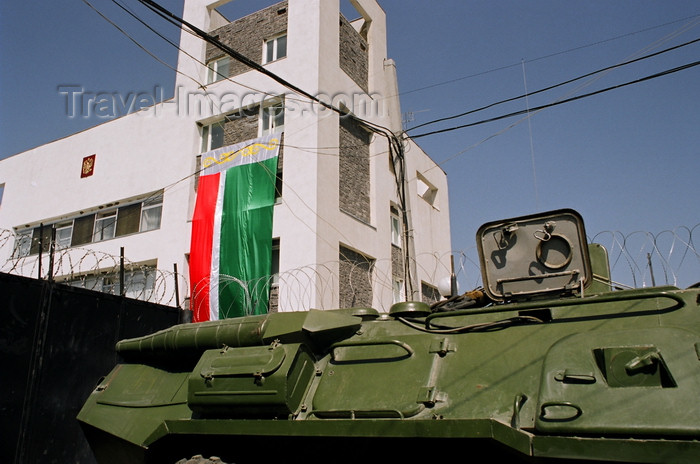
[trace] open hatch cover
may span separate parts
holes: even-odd
[[[578,212],[568,209],[553,211],[492,222],[482,225],[477,232],[477,244],[479,251],[484,290],[495,301],[526,299],[540,295],[569,294],[584,288],[591,280],[591,269],[583,221]]]

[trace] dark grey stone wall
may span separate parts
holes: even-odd
[[[391,252],[392,272],[392,276],[396,278],[404,278],[404,262],[402,249],[391,244]]]
[[[366,223],[370,223],[370,173],[369,150],[370,135],[349,117],[341,117],[339,135],[339,209]]]
[[[224,145],[230,145],[246,141],[252,139],[257,138],[258,133],[260,106],[258,105],[226,116],[226,121],[224,124]],[[278,172],[282,172],[283,161],[284,135],[282,134],[280,145],[278,161]]]
[[[220,41],[258,64],[262,64],[263,44],[265,40],[287,31],[288,15],[288,1],[284,1],[234,21],[211,32],[211,34],[218,37]],[[366,93],[368,89],[368,43],[341,14],[339,20],[339,37],[340,41],[339,64],[342,70],[348,74]],[[248,71],[248,67],[233,59],[229,67],[229,78]],[[207,61],[223,56],[224,52],[208,43],[206,54]]]
[[[422,301],[430,305],[439,301],[440,301],[441,297],[437,288],[425,282],[421,282]]]
[[[373,294],[372,287],[372,276],[374,264],[374,260],[341,245],[339,251],[339,307],[343,308],[352,307],[371,307]]]
[[[339,38],[340,43],[339,64],[341,69],[361,88],[366,92],[368,91],[368,47],[367,42],[352,26],[342,14],[340,15]]]
[[[211,35],[218,36],[220,41],[258,64],[262,64],[263,44],[265,40],[287,31],[288,11],[287,0],[279,3],[234,21],[211,32]],[[229,70],[229,77],[239,75],[251,69],[232,58]],[[224,52],[212,45],[207,44],[206,61],[224,56]]]
[[[258,137],[258,126],[260,106],[255,107],[236,114],[227,115],[227,120],[224,124],[224,145],[231,145]]]
[[[274,286],[270,288],[269,303],[269,313],[274,313],[278,312],[279,308],[279,286]]]

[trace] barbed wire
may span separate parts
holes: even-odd
[[[12,231],[0,230],[0,253],[7,258],[0,266],[0,272],[28,277],[54,280],[58,283],[115,294],[122,289],[124,296],[170,306],[179,306],[178,293],[187,291],[189,281],[182,274],[157,268],[153,264],[132,262],[127,258],[84,247],[58,248],[52,252],[44,251],[40,254],[33,254],[17,257],[15,235]],[[121,274],[125,280],[121,286]]]
[[[607,231],[596,234],[589,241],[603,246],[608,252],[611,275],[616,282],[621,282],[633,288],[663,285],[670,285],[684,288],[700,281],[700,255],[694,241],[694,234],[700,234],[700,223],[691,228],[684,226],[654,234],[648,232],[638,231],[625,235],[619,232]]]
[[[0,272],[44,279],[51,278],[60,283],[117,294],[121,288],[125,296],[172,306],[185,306],[190,287],[187,277],[181,273],[160,269],[148,263],[134,263],[125,258],[86,248],[74,247],[20,257],[12,257],[15,250],[15,235],[12,231],[0,230],[0,252],[6,253],[6,261],[0,265]],[[314,309],[331,309],[342,289],[351,296],[351,301],[373,301],[377,310],[387,311],[396,291],[391,259],[370,262],[334,261],[304,266],[245,283],[234,276],[220,276],[219,288],[240,287],[241,301],[233,302],[247,314],[254,314],[255,310],[294,311]],[[640,231],[627,234],[613,231],[602,231],[588,238],[589,243],[601,244],[607,250],[611,280],[618,286],[634,288],[669,285],[685,288],[700,281],[700,254],[695,243],[700,233],[700,223],[691,228],[684,226],[654,234]],[[425,281],[435,283],[451,273],[447,263],[453,261],[461,292],[481,287],[482,281],[477,246],[465,250],[457,250],[447,253],[423,253],[415,257],[416,268]],[[260,308],[260,304],[269,304],[255,299],[262,289],[271,289],[269,308]],[[208,289],[209,282],[201,282],[193,286],[194,295]],[[360,295],[369,289],[371,296]],[[124,278],[123,286],[119,280],[122,273]]]

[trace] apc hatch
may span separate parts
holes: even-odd
[[[569,294],[582,290],[591,281],[591,267],[583,221],[578,213],[568,208],[534,215],[525,216],[491,222],[480,227],[477,233],[477,243],[479,251],[484,289],[491,299],[497,301],[520,300],[542,295],[548,296]]]

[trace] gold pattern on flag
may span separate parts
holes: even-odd
[[[203,169],[216,164],[220,165],[234,160],[240,156],[243,157],[253,156],[259,153],[261,149],[268,150],[274,150],[279,145],[279,141],[276,137],[270,140],[268,145],[261,143],[257,143],[247,146],[236,151],[232,151],[223,153],[218,158],[211,156],[205,158],[202,162]]]

